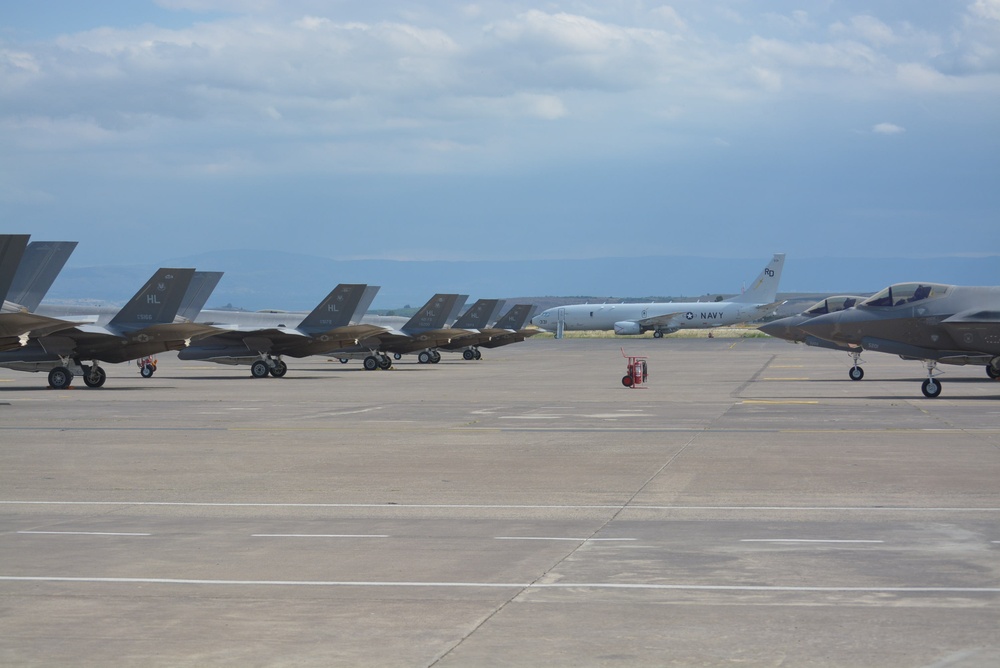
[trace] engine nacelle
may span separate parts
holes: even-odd
[[[614,331],[616,335],[637,335],[642,333],[642,329],[640,325],[633,321],[622,321],[614,323]]]

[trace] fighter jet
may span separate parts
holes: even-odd
[[[441,354],[435,349],[449,343],[451,339],[466,332],[447,327],[448,318],[464,303],[465,296],[456,294],[436,294],[426,303],[399,329],[386,329],[363,340],[355,347],[347,349],[336,355],[343,364],[353,358],[362,357],[365,370],[390,369],[392,364],[390,353],[398,360],[405,354],[417,354],[421,364],[440,362]]]
[[[18,370],[34,372],[48,370],[48,384],[55,389],[68,389],[75,375],[82,375],[88,387],[102,387],[106,380],[106,374],[98,362],[119,363],[170,350],[180,350],[193,339],[213,333],[214,328],[187,322],[175,322],[175,316],[195,269],[161,268],[151,278],[119,312],[106,323],[83,324],[49,319],[56,323],[42,331],[37,327],[32,328],[25,344],[17,349],[0,352],[0,366]]]
[[[340,284],[329,293],[310,314],[294,327],[250,327],[219,323],[211,323],[216,327],[225,330],[203,339],[179,352],[178,357],[184,360],[205,360],[223,364],[248,364],[253,378],[282,377],[287,373],[287,364],[282,360],[283,356],[296,358],[333,353],[338,350],[358,345],[360,341],[384,332],[385,328],[372,325],[351,325],[352,319],[357,319],[368,309],[379,287],[360,284]]]
[[[936,377],[938,363],[959,364],[981,364],[987,367],[987,374],[995,378],[1000,372],[1000,347],[989,344],[1000,309],[1000,287],[982,287],[960,286],[931,283],[905,283],[889,286],[853,308],[816,317],[798,326],[809,334],[841,345],[858,346],[865,350],[896,354],[905,359],[924,361],[928,378],[922,382],[922,393],[930,399],[941,394],[941,383]]]
[[[534,327],[526,329],[522,327],[528,321],[536,305],[530,304],[517,304],[504,314],[489,330],[491,337],[489,341],[479,345],[490,349],[523,341],[543,331]]]
[[[775,300],[785,257],[780,253],[774,255],[747,291],[727,301],[717,302],[684,302],[617,304],[579,304],[551,308],[532,318],[531,323],[542,329],[556,332],[556,337],[560,339],[563,331],[584,330],[612,330],[618,335],[637,335],[651,330],[655,339],[685,328],[711,328],[753,321],[771,312],[778,304]]]
[[[452,329],[464,331],[466,333],[454,335],[450,341],[437,349],[452,352],[461,352],[465,360],[480,360],[482,356],[477,347],[490,340],[491,336],[488,330],[488,325],[495,320],[498,313],[504,304],[504,300],[492,299],[479,299],[460,317],[451,325]]]
[[[758,329],[771,336],[792,342],[847,352],[853,358],[853,365],[848,376],[853,380],[861,380],[864,376],[864,371],[860,364],[860,357],[862,350],[859,346],[852,346],[825,340],[809,334],[799,326],[818,316],[836,312],[851,308],[864,301],[865,297],[848,295],[828,297],[816,303],[801,313],[783,318],[760,325]]]

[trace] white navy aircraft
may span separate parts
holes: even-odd
[[[775,301],[785,257],[784,253],[776,253],[763,269],[749,289],[730,300],[717,302],[686,302],[591,304],[579,304],[551,308],[532,318],[531,324],[545,330],[556,332],[558,339],[563,331],[586,330],[612,330],[619,335],[637,335],[651,330],[655,338],[686,328],[711,328],[753,321],[770,313],[779,303]]]

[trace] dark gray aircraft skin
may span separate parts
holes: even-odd
[[[61,329],[41,335],[32,332],[25,345],[17,349],[0,352],[0,366],[24,371],[49,371],[49,385],[56,389],[68,389],[75,375],[82,375],[88,387],[102,387],[106,379],[106,374],[98,362],[119,363],[171,350],[180,350],[192,340],[219,331],[212,327],[186,322],[175,322],[175,316],[194,273],[194,269],[161,268],[153,276],[119,312],[105,324],[88,324],[63,322]]]
[[[261,378],[269,376],[282,377],[287,373],[287,365],[281,360],[283,356],[299,358],[315,355],[332,354],[341,349],[357,345],[360,341],[385,332],[386,328],[373,325],[351,325],[351,321],[365,312],[375,296],[378,287],[362,284],[339,284],[295,328],[275,327],[244,329],[230,328],[220,323],[215,325],[224,331],[205,338],[181,351],[178,356],[184,360],[204,360],[225,364],[249,364],[252,377]]]
[[[853,380],[861,380],[864,376],[864,369],[859,365],[862,348],[825,340],[809,334],[799,326],[818,316],[841,311],[855,306],[863,301],[866,297],[850,295],[840,295],[825,298],[799,314],[783,318],[760,325],[758,329],[771,336],[795,343],[847,352],[853,358],[853,365],[848,376]]]
[[[418,354],[419,363],[432,363],[440,361],[440,354],[435,349],[450,342],[452,338],[466,333],[462,330],[455,330],[446,326],[449,316],[456,311],[456,303],[460,309],[460,299],[464,304],[464,296],[456,294],[439,294],[435,295],[426,303],[398,330],[381,328],[381,332],[360,341],[357,346],[343,350],[339,360],[345,363],[352,357],[362,356],[365,370],[386,369],[391,368],[392,362],[390,353],[398,359],[405,354]]]
[[[477,347],[489,340],[488,326],[495,318],[505,301],[497,299],[479,299],[460,317],[451,325],[452,329],[465,331],[465,334],[456,334],[449,343],[439,347],[440,351],[461,352],[465,360],[480,360],[482,356]]]
[[[990,350],[983,340],[989,333],[990,314],[1000,311],[1000,287],[959,286],[931,283],[903,283],[888,287],[851,309],[816,317],[798,326],[809,334],[839,344],[898,355],[903,358],[924,361],[929,375],[922,385],[922,393],[931,399],[941,393],[941,383],[935,376],[937,363],[986,365],[989,376],[996,377],[1000,372],[1000,351]],[[969,319],[985,326],[978,343]],[[972,337],[965,337],[962,333],[971,333]]]
[[[58,242],[32,241],[28,245],[13,278],[6,300],[30,312],[34,313],[79,242]]]
[[[58,319],[29,313],[21,304],[5,303],[6,297],[17,280],[19,270],[28,247],[29,235],[0,235],[0,304],[4,305],[3,312],[0,312],[0,351],[16,350],[22,347],[29,335],[42,334],[72,326],[74,324]]]
[[[520,342],[541,332],[538,328],[524,328],[525,323],[527,323],[535,310],[535,304],[517,304],[504,314],[490,329],[486,330],[491,336],[490,340],[479,346],[491,349]]]

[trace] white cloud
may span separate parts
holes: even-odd
[[[891,123],[884,122],[876,124],[872,129],[872,132],[876,134],[891,135],[905,133],[905,128]]]
[[[977,0],[969,6],[969,12],[982,18],[998,21],[1000,21],[1000,0]]]

